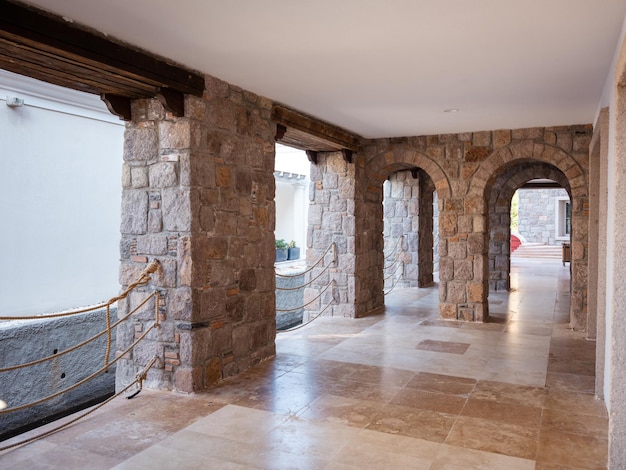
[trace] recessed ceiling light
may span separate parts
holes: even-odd
[[[459,109],[457,108],[448,108],[450,109],[446,109],[442,112],[449,113],[454,113],[459,112]]]

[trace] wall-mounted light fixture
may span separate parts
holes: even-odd
[[[20,107],[24,105],[24,99],[19,98],[14,96],[7,96],[6,99],[6,105],[11,108],[15,108]]]

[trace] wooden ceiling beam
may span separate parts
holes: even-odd
[[[63,86],[92,93],[117,95],[129,98],[155,97],[165,91],[169,98],[163,100],[169,104],[179,102],[182,94],[202,95],[204,90],[204,78],[201,74],[183,68],[127,45],[112,40],[99,33],[82,28],[46,12],[8,0],[0,0],[0,66],[7,70]],[[178,103],[172,109],[179,109]]]
[[[360,137],[336,126],[324,122],[297,112],[280,105],[274,105],[272,112],[272,117],[277,124],[287,128],[280,142],[303,150],[318,151],[341,151],[348,150],[353,152],[357,152],[359,148],[361,139]]]

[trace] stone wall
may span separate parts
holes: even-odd
[[[434,183],[439,199],[440,310],[441,318],[483,322],[488,316],[487,297],[489,286],[490,207],[495,207],[492,197],[495,186],[508,187],[508,183],[498,183],[499,175],[507,182],[515,179],[515,175],[508,170],[516,164],[537,163],[558,171],[566,179],[572,198],[572,265],[573,289],[571,319],[573,328],[584,328],[586,312],[586,292],[588,201],[587,183],[588,159],[591,125],[571,126],[494,131],[374,140],[365,143],[361,152],[364,159],[365,176],[357,185],[367,196],[367,201],[373,205],[382,203],[382,182],[391,174],[403,169],[420,168],[428,174]],[[496,205],[503,207],[499,200],[496,195]]]
[[[567,193],[564,189],[521,189],[519,192],[519,227],[518,231],[529,243],[539,243],[547,245],[560,245],[562,241],[557,242],[556,238],[557,222],[556,217],[555,202],[558,198],[569,197]]]
[[[0,322],[0,366],[5,367],[22,364],[60,353],[101,332],[106,329],[105,310],[91,312],[63,318],[22,321]],[[106,334],[77,350],[37,365],[0,374],[0,398],[11,408],[36,401],[73,385],[103,367],[106,349]],[[116,365],[112,365],[107,373],[102,373],[90,381],[63,395],[30,408],[0,415],[0,441],[42,423],[73,412],[102,400],[114,393]],[[111,315],[115,316],[117,308],[111,308]],[[112,349],[110,359],[114,358]]]
[[[161,327],[149,335],[147,342],[118,365],[118,386],[124,383],[156,353],[160,361],[148,374],[148,386],[189,392],[201,390],[226,377],[233,375],[274,354],[275,321],[274,234],[274,138],[276,129],[270,118],[272,102],[211,77],[207,77],[204,97],[185,96],[185,117],[176,117],[166,112],[157,100],[135,100],[132,109],[133,121],[127,126],[124,152],[120,283],[125,286],[135,278],[149,260],[158,259],[161,267],[150,284],[119,305],[120,315],[135,307],[154,288],[162,293]],[[139,321],[118,334],[118,349],[122,350],[152,322],[148,314],[155,307],[149,303]]]

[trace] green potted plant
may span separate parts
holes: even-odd
[[[296,260],[300,258],[300,248],[296,246],[296,242],[293,240],[289,243],[288,248],[288,260]]]
[[[276,253],[276,262],[285,261],[288,259],[288,250],[289,246],[285,240],[283,239],[277,239],[276,241],[275,239]]]

